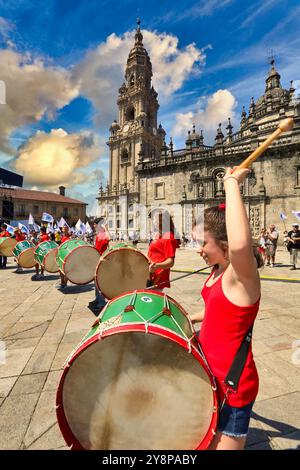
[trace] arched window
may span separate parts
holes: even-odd
[[[128,150],[125,148],[124,147],[121,151],[121,160],[123,161],[127,161],[129,158]]]
[[[126,111],[126,121],[133,121],[135,118],[135,110],[133,106],[129,106]]]
[[[135,84],[135,79],[134,75],[131,75],[130,80],[130,87],[133,87]]]

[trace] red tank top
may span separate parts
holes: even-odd
[[[204,285],[201,293],[205,303],[205,316],[201,327],[199,339],[201,345],[205,356],[216,379],[217,383],[220,401],[222,401],[227,387],[223,382],[232,364],[234,358],[247,332],[253,324],[258,312],[260,299],[253,305],[240,307],[234,304],[227,299],[223,291],[222,284],[223,273],[217,281],[212,286],[208,287],[207,284],[213,273],[212,273]],[[238,388],[236,392],[229,393],[226,401],[230,406],[239,407],[245,406],[255,400],[258,392],[258,376],[252,353],[252,345],[250,345],[244,369],[240,378]]]

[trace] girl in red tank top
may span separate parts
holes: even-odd
[[[202,349],[217,383],[220,402],[225,404],[221,409],[217,434],[210,448],[215,449],[240,450],[244,448],[249,425],[251,410],[258,392],[258,376],[250,346],[244,368],[236,391],[230,390],[224,383],[225,378],[231,366],[235,356],[247,333],[254,322],[259,309],[260,291],[260,277],[257,269],[258,265],[254,254],[250,227],[245,208],[242,201],[239,185],[244,181],[249,171],[248,169],[234,170],[228,168],[223,180],[226,198],[226,203],[216,207],[209,208],[204,211],[204,222],[198,221],[193,232],[193,236],[199,246],[198,252],[209,265],[214,265],[213,271],[203,287],[202,294],[205,305],[204,311],[191,317],[192,321],[202,321],[199,339]]]

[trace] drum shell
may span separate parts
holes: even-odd
[[[100,256],[95,247],[80,239],[72,239],[64,242],[58,249],[56,258],[59,269],[72,283],[79,285],[83,285],[91,282],[94,278],[95,272]],[[75,262],[72,261],[76,258]]]
[[[23,240],[25,241],[18,242],[15,247],[13,251],[13,253],[19,265],[24,268],[31,268],[36,265],[36,262],[34,257],[35,245],[31,242],[27,240]]]
[[[41,243],[36,247],[34,255],[36,262],[40,264],[47,272],[54,273],[58,272],[59,268],[56,261],[56,257],[58,248],[58,244],[53,241],[46,241]]]
[[[13,251],[17,243],[17,242],[14,238],[10,237],[1,237],[0,240],[0,256],[11,257],[13,257],[14,256]]]
[[[168,315],[159,316],[153,322],[149,321],[153,312],[150,310],[142,312],[144,319],[148,318],[149,325],[142,321],[140,317],[130,310],[120,315],[121,306],[126,306],[134,294],[123,295],[109,302],[104,311],[102,321],[96,321],[91,330],[69,357],[58,388],[57,397],[57,410],[58,422],[67,444],[72,445],[74,449],[165,449],[206,449],[212,441],[217,424],[218,416],[218,403],[214,380],[205,363],[200,353],[197,342],[194,337],[194,332],[185,312],[174,300],[169,298],[171,304],[170,308],[182,330],[172,323]],[[149,351],[147,345],[151,344],[153,339],[157,339],[162,347],[150,352],[151,357],[157,357],[162,366],[169,365],[169,360],[164,356],[165,346],[178,349],[179,356],[184,356],[186,362],[193,365],[193,374],[196,370],[199,377],[195,379],[200,381],[200,376],[205,376],[205,387],[209,394],[208,404],[210,409],[206,412],[206,420],[209,425],[207,431],[201,435],[201,441],[197,440],[197,433],[192,439],[192,443],[167,441],[164,440],[153,447],[146,441],[153,438],[150,432],[140,448],[139,445],[140,430],[136,428],[136,441],[133,446],[128,446],[127,435],[131,427],[131,414],[128,414],[124,431],[125,446],[115,446],[115,442],[110,442],[106,448],[102,444],[98,447],[89,446],[82,442],[81,436],[73,429],[68,420],[70,407],[67,402],[67,396],[76,396],[76,390],[71,386],[72,380],[68,384],[68,375],[78,360],[84,360],[84,355],[97,346],[99,353],[109,340],[114,348],[114,340],[118,344],[119,338],[128,340],[126,338],[134,337],[133,345],[136,349],[138,342],[142,343],[142,349],[137,350],[134,356],[138,358]],[[156,298],[160,296],[160,308],[164,305],[164,296],[156,292],[143,291],[137,293],[140,298],[136,305],[139,311],[141,304],[141,296],[152,299],[155,305],[159,303]],[[82,399],[87,399],[86,393],[89,388],[89,380],[85,377],[81,377],[75,384],[82,381],[82,396],[74,400],[74,410],[78,410]],[[143,372],[141,367],[138,371],[136,380],[132,380],[132,386],[143,396]],[[103,377],[105,388],[110,388],[106,380],[111,370],[113,384],[116,380],[115,367],[107,369],[107,375],[99,370],[99,377]],[[177,364],[175,359],[170,358],[170,368],[166,374],[166,378],[177,376]],[[116,401],[121,411],[121,417],[123,412],[122,405],[126,410],[129,405],[127,401],[130,394],[124,393],[125,397],[121,396]],[[139,406],[139,399],[133,395],[131,401],[133,417],[133,423],[135,418],[135,411]],[[179,427],[177,436],[180,442],[180,434],[185,432],[185,427],[190,427],[187,421]],[[158,378],[164,379],[165,368],[161,367],[157,373]],[[122,345],[122,361],[126,364],[126,351]],[[132,363],[130,368],[125,367],[124,372],[125,376],[132,373]],[[196,388],[194,393],[188,382],[186,386],[189,394],[198,393]],[[97,362],[102,364],[106,361],[100,355]],[[109,427],[112,437],[114,434],[114,426]],[[164,409],[162,409],[161,418],[163,422]],[[76,422],[84,421],[79,416]],[[150,394],[155,403],[156,396]],[[151,371],[148,364],[142,364]],[[87,370],[81,364],[81,371]],[[163,388],[158,387],[158,395]],[[150,419],[145,415],[140,419]],[[180,407],[180,400],[175,407]],[[118,368],[120,368],[120,363],[117,359]],[[145,344],[143,347],[143,338],[145,338]],[[138,418],[137,422],[139,427],[140,420]],[[148,395],[145,391],[145,400]],[[175,389],[181,388],[176,385]],[[89,429],[93,428],[92,423]]]

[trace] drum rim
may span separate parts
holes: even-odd
[[[59,267],[59,270],[65,275],[66,275],[64,271],[65,264],[69,256],[75,251],[83,247],[87,247],[91,248],[97,252],[99,254],[98,250],[92,245],[88,244],[86,245],[81,245],[76,247],[67,254],[62,266],[62,269]],[[79,285],[85,285],[89,283],[95,278],[95,273],[92,278],[92,279],[83,283],[75,282],[72,280],[71,280],[68,278],[72,284]],[[58,249],[57,256],[59,252],[59,250]],[[70,240],[67,240],[65,243]],[[59,249],[61,246],[60,244],[60,246]],[[59,266],[59,264],[57,265]]]
[[[114,251],[119,251],[125,250],[134,251],[138,254],[143,256],[147,261],[149,267],[150,262],[149,258],[142,252],[140,250],[126,246],[127,247],[112,248],[107,252],[108,253],[104,252],[99,261],[96,267],[94,279],[98,290],[100,290],[104,296],[105,297],[110,300],[114,300],[118,298],[124,294],[121,294],[111,299],[105,295],[107,294],[102,290],[100,288],[98,281],[97,272],[98,274],[98,268],[100,268],[101,263],[105,261],[108,256]],[[129,292],[131,291],[127,291],[127,293]]]
[[[126,323],[114,326],[101,333],[103,334],[96,333],[85,341],[79,344],[77,349],[72,351],[65,365],[65,367],[60,379],[56,397],[56,411],[58,423],[63,436],[68,446],[75,450],[86,450],[74,435],[67,420],[64,409],[63,394],[63,388],[68,371],[75,360],[89,347],[95,343],[116,334],[128,332],[136,332],[152,334],[162,337],[175,343],[189,352],[188,342],[172,331],[157,325],[149,324],[146,332],[145,323]],[[208,376],[210,382],[213,399],[210,425],[203,439],[198,444],[195,450],[204,450],[208,448],[213,439],[216,432],[219,414],[217,389],[215,388],[214,377],[201,356],[200,350],[196,347],[197,341],[196,339],[196,345],[192,343],[190,352],[203,368]],[[159,334],[163,330],[165,334]]]

